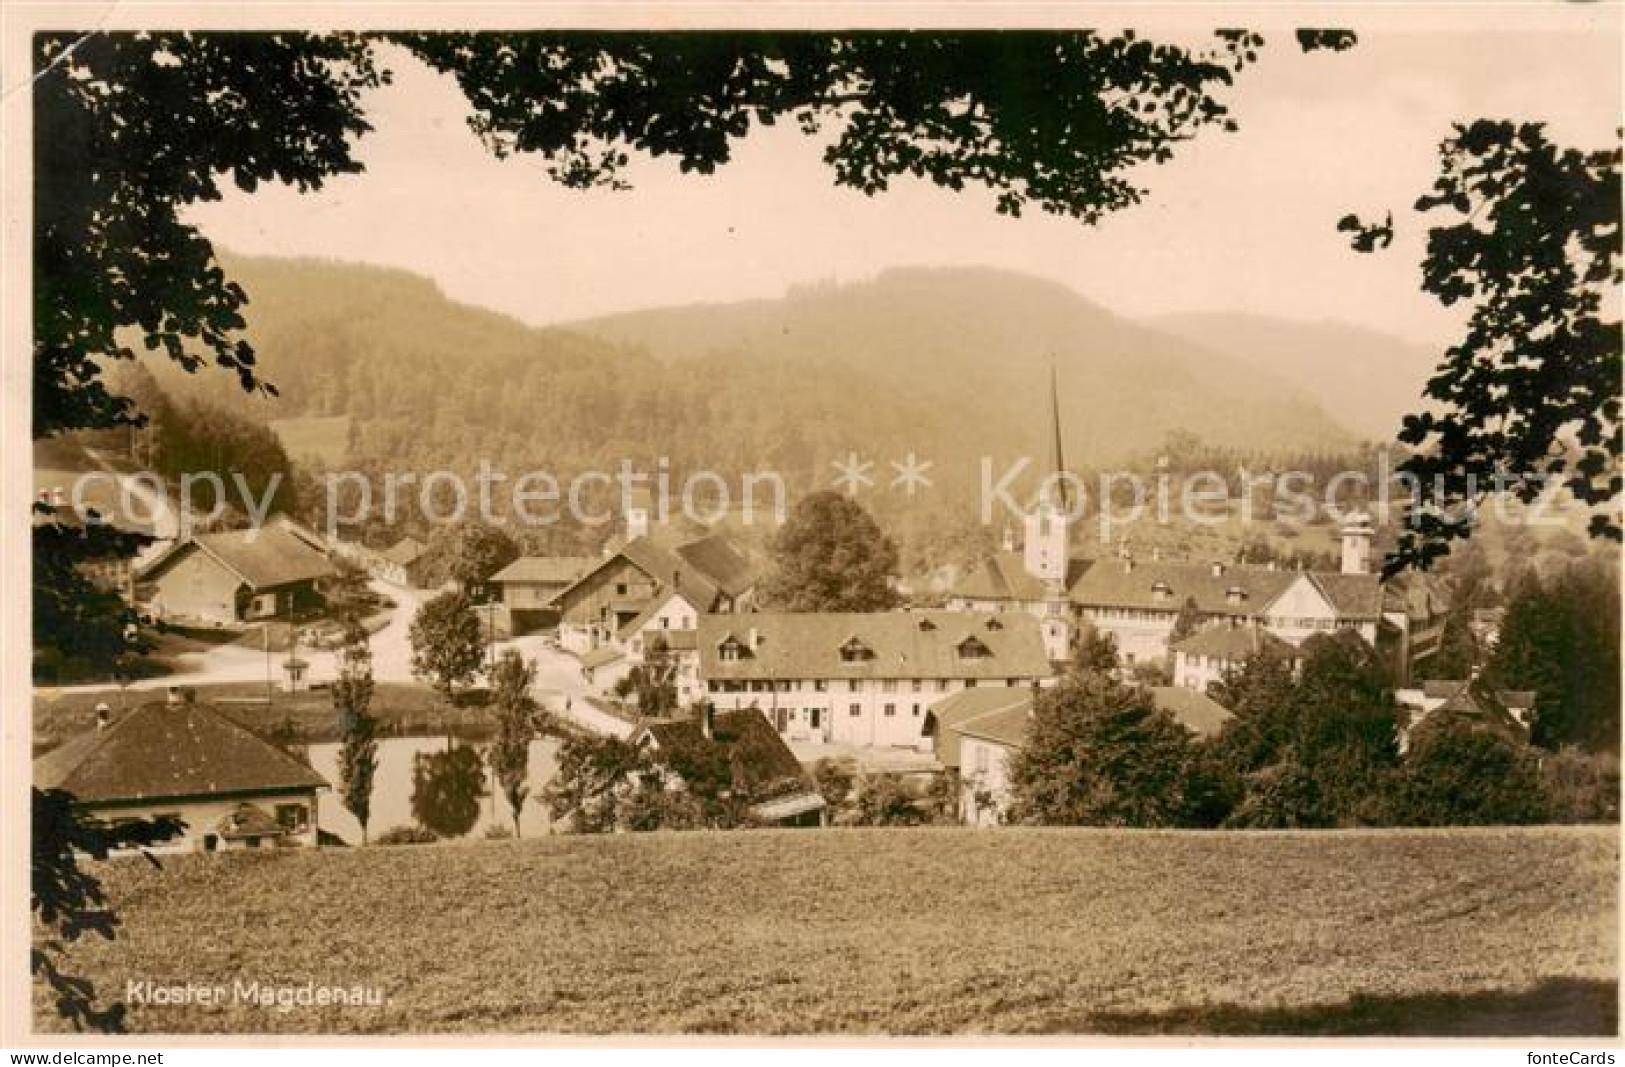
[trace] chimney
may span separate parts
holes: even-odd
[[[1214,561],[1211,566],[1211,575],[1216,578],[1224,576],[1225,571],[1225,564],[1221,561]]]
[[[752,653],[761,647],[761,636],[758,628],[753,626],[748,629],[748,643]]]
[[[680,590],[682,583],[682,573],[680,568],[673,568],[671,583],[674,590]]]
[[[1015,551],[1015,537],[1013,528],[1007,525],[1004,529],[1002,535],[1002,548],[1004,552],[1011,552]]]
[[[1123,558],[1123,569],[1125,574],[1134,572],[1134,561],[1132,556],[1125,555]]]
[[[166,689],[166,706],[173,707],[179,706],[182,702],[181,690],[177,687],[171,686]]]

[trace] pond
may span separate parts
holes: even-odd
[[[512,821],[508,806],[483,760],[489,745],[439,737],[380,738],[368,830],[371,839],[394,827],[420,825],[413,812],[414,768],[417,755],[433,758],[446,773],[440,776],[438,796],[451,798],[441,806],[462,809],[451,813],[452,821],[461,826],[471,818],[473,823],[462,837],[481,837],[493,823],[511,831]],[[334,789],[321,795],[319,827],[353,845],[362,842],[361,829],[339,796],[338,743],[309,744],[308,761],[315,770],[333,784]],[[550,819],[539,794],[556,772],[559,742],[552,738],[538,738],[531,743],[529,755],[530,794],[521,813],[521,832],[527,837],[547,834]]]

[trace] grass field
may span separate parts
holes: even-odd
[[[941,1033],[977,1032],[1574,1034],[1615,1032],[1617,831],[1593,829],[1226,834],[1019,830],[782,831],[547,839],[451,845],[175,857],[158,870],[137,859],[103,868],[125,925],[119,941],[76,948],[71,965],[117,997],[130,981],[379,986],[388,999],[382,1007],[134,1006],[131,1026],[143,1031]],[[37,1024],[52,1026],[48,1005],[36,996]]]

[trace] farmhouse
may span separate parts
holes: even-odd
[[[961,819],[966,825],[983,826],[997,825],[1009,807],[1010,795],[1009,758],[1025,744],[1033,713],[1034,692],[1026,690],[1014,693],[1008,702],[990,702],[980,713],[962,698],[949,698],[957,703],[932,708],[942,714],[936,749],[940,763],[959,772],[960,787],[959,810]],[[1156,708],[1166,712],[1198,738],[1216,736],[1234,715],[1207,695],[1177,685],[1149,689]]]
[[[84,810],[106,821],[174,815],[187,823],[184,835],[158,847],[167,851],[209,851],[267,846],[317,845],[318,793],[329,783],[309,767],[208,706],[172,691],[168,700],[146,703],[116,721],[107,722],[34,760],[34,784],[43,789],[62,789],[72,794]]]
[[[553,598],[552,604],[559,613],[560,642],[579,654],[616,640],[621,631],[651,607],[651,603],[677,594],[703,611],[717,613],[748,610],[755,581],[748,562],[720,535],[709,535],[670,546],[648,534],[631,539],[588,569]]]
[[[1227,672],[1240,669],[1257,657],[1272,656],[1296,668],[1300,660],[1298,649],[1258,625],[1232,626],[1221,624],[1203,629],[1173,644],[1170,649],[1173,660],[1174,685],[1205,693],[1210,685],[1221,680]]]
[[[761,822],[783,826],[821,826],[826,818],[826,803],[786,744],[760,711],[752,708],[718,712],[706,704],[695,717],[648,723],[634,738],[632,743],[669,754],[682,753],[693,758],[673,761],[679,766],[716,762],[708,757],[719,757],[737,781],[742,782],[756,800],[750,813]]]
[[[700,617],[697,638],[700,677],[708,700],[724,708],[760,707],[781,735],[796,740],[929,750],[932,741],[925,731],[925,713],[932,703],[962,690],[983,687],[1028,687],[1048,681],[1053,675],[1036,619],[1026,615],[940,611],[913,612],[708,615]]]
[[[389,548],[378,553],[374,559],[373,573],[381,579],[410,588],[424,588],[427,583],[428,546],[412,537],[404,536]]]
[[[274,523],[256,529],[195,535],[181,540],[151,561],[136,577],[147,590],[146,600],[153,615],[164,619],[223,626],[260,619],[298,617],[317,609],[323,602],[316,583],[337,573],[325,554],[289,525]]]
[[[567,588],[591,566],[592,561],[589,557],[566,556],[526,556],[515,560],[491,576],[490,583],[497,587],[509,630],[517,635],[557,625],[558,613],[553,604],[554,598]]]

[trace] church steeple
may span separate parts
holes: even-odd
[[[1045,469],[1041,472],[1042,484],[1034,504],[1025,519],[1024,569],[1043,583],[1048,594],[1057,595],[1065,593],[1070,551],[1070,535],[1071,489],[1065,463],[1059,408],[1057,371],[1052,361],[1046,449],[1049,453]]]

